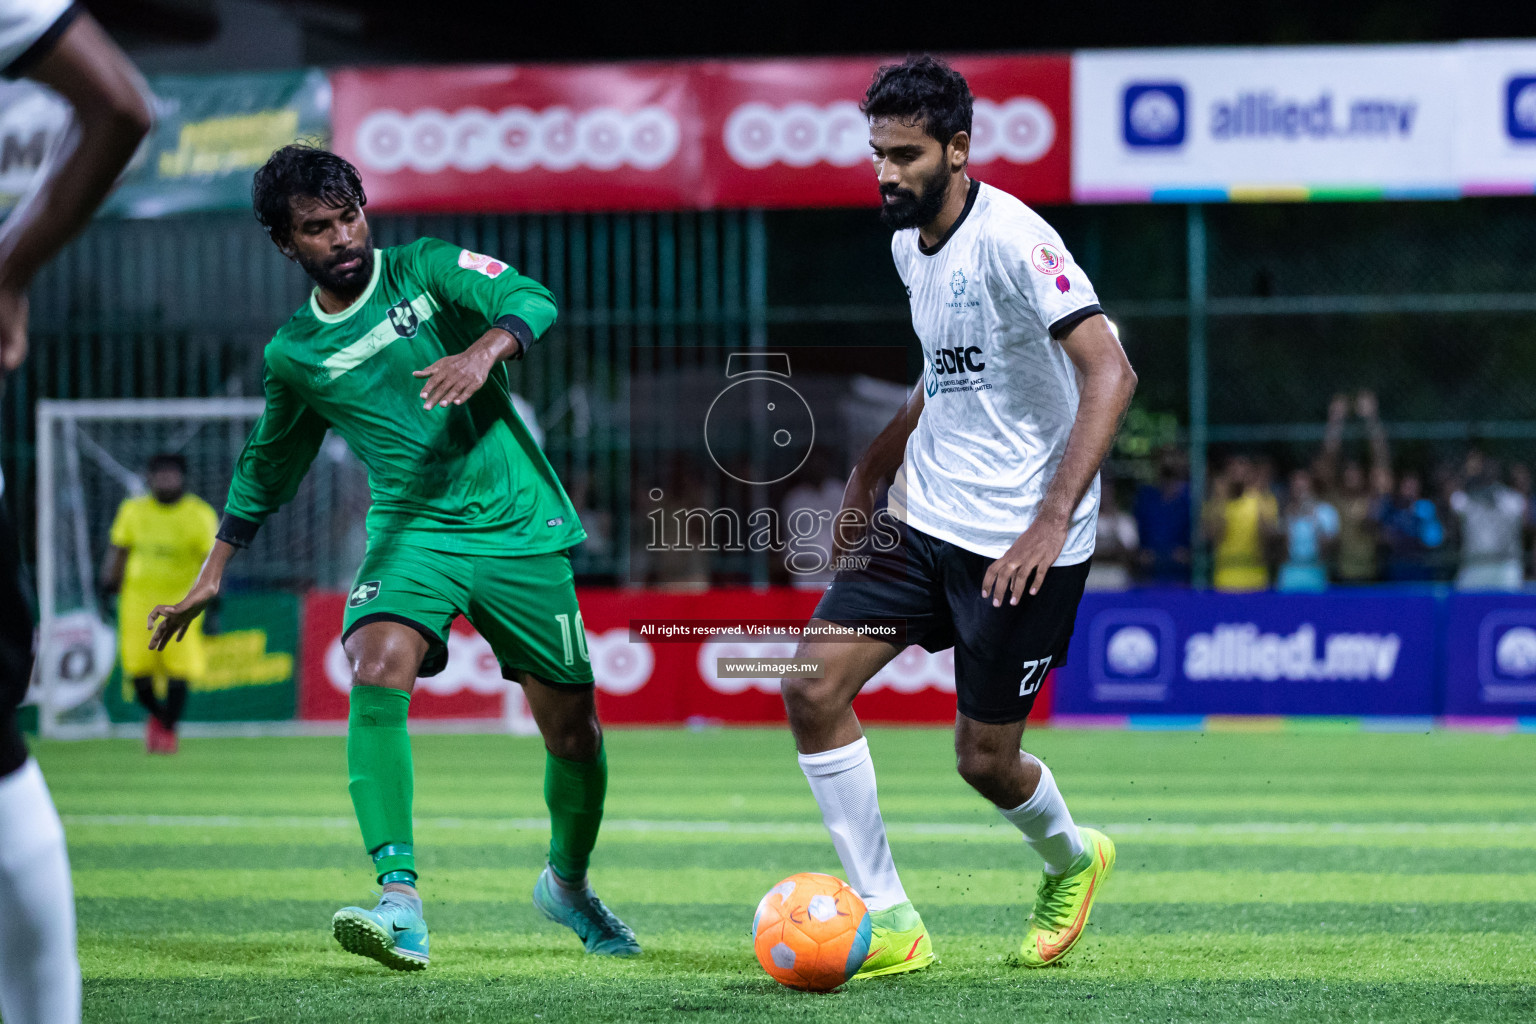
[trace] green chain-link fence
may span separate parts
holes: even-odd
[[[1330,394],[1373,388],[1400,458],[1428,463],[1478,440],[1506,458],[1520,458],[1536,438],[1536,408],[1529,396],[1536,367],[1536,205],[1518,198],[1450,203],[1088,207],[1044,211],[1093,278],[1142,381],[1119,458],[1124,463],[1171,436],[1192,443],[1197,487],[1207,448],[1263,448],[1279,461],[1305,462],[1320,440]],[[806,212],[374,218],[377,244],[388,245],[429,233],[506,259],[553,288],[562,306],[561,322],[542,353],[513,369],[515,385],[539,414],[552,460],[586,513],[606,516],[608,541],[577,556],[585,574],[623,576],[633,503],[627,475],[632,438],[627,417],[627,383],[637,347],[663,373],[700,349],[909,344],[912,339],[904,294],[890,264],[888,234],[869,210]],[[261,347],[308,291],[302,273],[278,256],[249,217],[232,215],[139,222],[98,222],[46,271],[32,295],[33,358],[8,385],[0,421],[0,461],[28,540],[33,499],[33,402],[38,398],[259,395]],[[915,380],[916,357],[904,369]]]

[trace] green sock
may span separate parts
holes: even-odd
[[[360,684],[351,689],[347,744],[350,793],[367,852],[374,856],[375,869],[380,881],[407,881],[402,876],[385,879],[387,875],[409,872],[414,883],[415,872],[412,825],[413,769],[407,722],[410,694],[404,690]]]
[[[546,751],[544,793],[551,819],[551,840],[548,860],[555,873],[565,882],[580,883],[585,880],[592,850],[595,845],[602,818],[607,779],[606,749],[601,747],[595,760],[588,762],[566,760]]]

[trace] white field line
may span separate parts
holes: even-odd
[[[1283,822],[1167,823],[1143,822],[1101,825],[1104,830],[1115,836],[1203,836],[1282,835],[1360,837],[1387,835],[1487,835],[1536,836],[1536,822],[1365,822]],[[316,816],[138,815],[67,814],[61,816],[66,825],[178,828],[299,828],[353,830],[357,827],[353,818]],[[802,822],[751,822],[613,819],[602,822],[603,831],[666,835],[712,834],[796,838],[825,836],[821,825]],[[1000,824],[995,826],[952,823],[888,823],[888,831],[895,835],[1017,839],[1017,832]],[[475,829],[491,831],[547,830],[547,818],[418,818],[415,827],[433,829]]]

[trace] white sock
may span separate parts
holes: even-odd
[[[878,802],[876,780],[866,738],[862,737],[849,745],[820,753],[799,755],[799,763],[805,774],[850,883],[872,913],[908,901],[894,864]]]
[[[73,893],[62,826],[36,762],[29,758],[20,768],[0,780],[0,929],[0,1015],[7,1024],[73,1024],[81,1019],[81,976],[77,957]]]
[[[1044,870],[1049,874],[1059,875],[1067,871],[1085,849],[1081,836],[1057,787],[1052,773],[1044,763],[1040,763],[1041,776],[1037,787],[1030,799],[1016,808],[999,811],[1003,816],[1023,833],[1025,841],[1045,862]]]

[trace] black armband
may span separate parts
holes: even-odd
[[[531,328],[525,321],[515,315],[509,314],[496,319],[491,326],[504,330],[513,335],[519,344],[519,350],[512,358],[519,359],[528,352],[535,339]]]
[[[1104,312],[1099,304],[1093,304],[1077,310],[1052,323],[1049,327],[1049,333],[1054,340],[1060,341],[1079,324],[1090,317]]]
[[[215,538],[238,548],[247,548],[255,538],[261,524],[230,513],[226,511],[221,518]]]
[[[1091,316],[1097,316],[1104,312],[1098,301],[1090,306],[1085,306],[1081,309],[1070,313],[1051,325],[1051,337],[1059,341],[1072,333],[1072,329]]]

